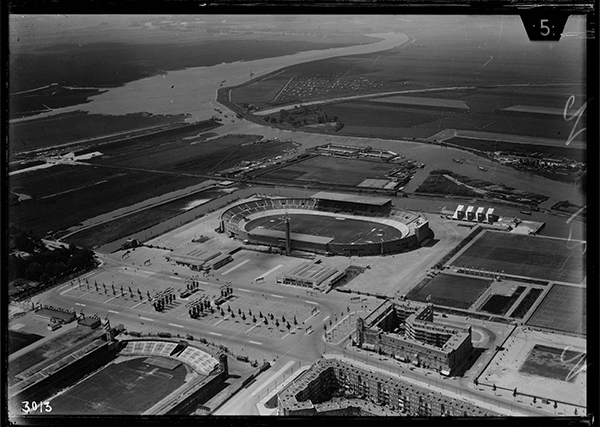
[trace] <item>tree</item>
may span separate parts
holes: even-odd
[[[37,281],[43,273],[43,266],[36,262],[32,262],[25,270],[24,273],[24,277],[27,279]]]
[[[497,388],[495,384],[493,384],[492,389],[494,392],[498,389]]]

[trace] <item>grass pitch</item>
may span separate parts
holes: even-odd
[[[452,263],[456,266],[471,267],[491,271],[502,271],[506,274],[529,277],[546,280],[553,280],[571,283],[580,283],[584,280],[585,268],[585,258],[583,252],[586,246],[585,242],[513,234],[511,233],[486,231]]]
[[[552,288],[527,322],[529,326],[537,326],[567,332],[586,335],[586,288],[554,284]]]
[[[321,236],[334,238],[333,243],[364,243],[388,241],[398,239],[402,237],[401,231],[389,226],[380,223],[339,217],[335,218],[334,217],[306,214],[289,214],[291,232],[316,236]],[[246,227],[247,230],[252,230],[260,227],[273,230],[285,231],[285,222],[280,215],[273,215],[256,219],[249,222]]]
[[[426,302],[429,295],[431,295],[430,302],[437,305],[447,306],[464,309],[468,309],[471,305],[491,283],[491,280],[468,277],[439,274],[422,287],[417,286],[407,294],[407,298],[417,301]]]
[[[181,365],[173,370],[159,367],[145,363],[146,358],[138,358],[121,363],[110,365],[81,382],[69,390],[50,401],[55,414],[87,414],[102,415],[141,414],[180,386],[185,382],[186,370],[185,366]]]
[[[519,372],[570,382],[574,382],[578,372],[576,365],[582,361],[585,362],[585,354],[565,349],[545,346],[536,344],[531,350],[522,366],[520,367]]]
[[[383,178],[385,174],[399,167],[397,164],[390,164],[360,160],[346,159],[324,156],[317,156],[306,160],[272,172],[262,175],[261,178],[274,179],[297,180],[348,185],[357,185],[368,178]]]

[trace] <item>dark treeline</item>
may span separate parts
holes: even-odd
[[[9,248],[8,271],[9,281],[21,278],[45,283],[58,279],[71,273],[93,267],[96,264],[93,251],[71,245],[65,248],[48,249],[42,242],[40,238],[29,232],[20,229],[14,226],[9,226]]]

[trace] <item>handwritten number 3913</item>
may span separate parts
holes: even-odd
[[[568,116],[568,111],[573,105],[575,101],[575,96],[571,95],[567,101],[563,113],[563,117],[565,121],[570,121],[576,118],[574,125],[568,138],[565,145],[569,145],[577,136],[586,130],[586,128],[581,129],[574,134],[580,119],[587,106],[587,102],[582,105],[576,112]]]

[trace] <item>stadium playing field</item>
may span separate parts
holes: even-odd
[[[464,309],[469,308],[473,303],[492,282],[488,279],[439,274],[430,281],[425,283],[422,287],[418,285],[407,294],[407,298],[412,300],[425,302],[430,295],[429,302],[438,305],[447,306]]]
[[[331,243],[366,243],[388,241],[402,238],[402,232],[395,228],[381,223],[364,220],[353,219],[343,216],[336,217],[311,214],[288,214],[290,221],[290,228],[291,232],[316,236],[329,237],[334,239]],[[259,228],[281,231],[285,231],[285,222],[280,213],[276,215],[268,216],[255,219],[248,222],[245,227],[247,231]]]
[[[468,267],[490,271],[502,271],[506,274],[549,280],[561,281],[571,283],[581,283],[585,275],[585,242],[523,235],[511,233],[486,231],[451,264],[458,267]]]
[[[73,414],[116,415],[129,414],[140,415],[179,387],[184,384],[187,370],[183,364],[172,370],[147,363],[145,358],[137,358],[116,364],[112,364],[82,381],[64,393],[51,400],[52,414]]]
[[[548,293],[527,322],[527,325],[547,328],[555,330],[579,334],[586,335],[586,289],[581,287],[554,284]]]

